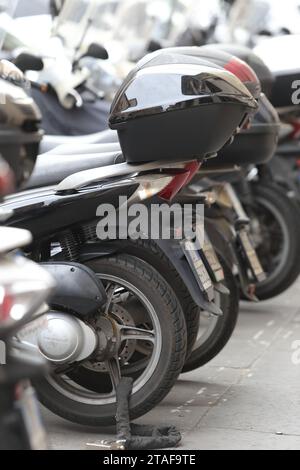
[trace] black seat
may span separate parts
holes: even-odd
[[[107,130],[101,132],[88,135],[71,137],[67,136],[45,136],[42,141],[40,148],[40,153],[44,154],[52,150],[61,145],[70,144],[72,145],[87,144],[87,145],[92,144],[116,143],[119,141],[117,131]]]
[[[40,187],[49,186],[57,184],[67,177],[78,172],[90,169],[102,167],[124,162],[124,158],[119,148],[115,150],[110,146],[103,145],[101,146],[84,146],[85,152],[75,154],[74,147],[65,148],[64,154],[61,151],[65,146],[60,147],[60,152],[53,151],[38,157],[34,171],[29,181],[26,186],[26,190]]]

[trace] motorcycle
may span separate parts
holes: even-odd
[[[47,263],[41,266],[25,257],[19,251],[34,243],[29,231],[5,226],[0,228],[0,280],[1,296],[0,321],[1,361],[2,366],[0,379],[1,387],[0,425],[1,449],[43,449],[47,447],[46,439],[34,390],[29,383],[40,380],[47,373],[45,356],[38,347],[27,341],[27,337],[40,329],[48,332],[44,338],[38,338],[39,342],[53,348],[59,355],[59,343],[61,353],[69,334],[76,339],[76,332],[80,339],[89,333],[81,324],[66,313],[63,317],[66,323],[70,321],[70,332],[64,333],[60,323],[62,314],[57,309],[69,308],[83,315],[89,315],[100,310],[107,299],[104,287],[91,270],[78,264],[56,263]],[[38,109],[22,88],[26,83],[22,74],[15,66],[6,62],[0,62],[1,88],[2,97],[0,129],[1,153],[6,161],[0,161],[1,177],[1,195],[9,194],[23,186],[30,177],[35,163],[42,134],[39,128],[40,117]],[[9,218],[13,216],[13,210],[1,209],[1,223],[5,224]],[[51,343],[51,330],[57,323],[61,336],[57,338],[58,343]],[[49,310],[48,302],[56,308],[55,313]],[[92,341],[90,332],[88,339]]]
[[[17,255],[11,254],[12,251],[22,249],[24,244],[30,243],[31,239],[29,232],[17,229],[1,227],[0,232],[1,241],[0,270],[1,299],[0,338],[1,345],[5,345],[5,361],[1,368],[0,393],[0,450],[39,450],[47,448],[47,441],[40,414],[35,392],[30,382],[45,374],[46,363],[36,351],[28,348],[20,343],[16,343],[13,339],[28,321],[30,325],[34,316],[41,315],[47,310],[47,306],[43,306],[54,286],[54,282],[48,273],[36,264]]]
[[[46,436],[42,423],[35,393],[29,381],[42,375],[45,371],[46,363],[38,353],[19,343],[15,344],[14,338],[25,325],[30,323],[35,315],[40,315],[47,310],[45,303],[54,286],[54,281],[46,271],[31,261],[27,260],[19,254],[19,250],[31,243],[32,239],[31,235],[28,231],[0,226],[0,233],[0,370],[0,450],[26,450],[45,449],[47,445]],[[1,91],[7,99],[1,103],[1,119],[9,117],[11,124],[11,128],[1,129],[0,192],[1,199],[6,195],[14,191],[18,185],[29,177],[36,156],[33,150],[41,136],[38,132],[33,132],[31,142],[29,136],[24,141],[23,153],[20,151],[22,131],[18,121],[26,105],[29,113],[30,104],[26,95],[22,95],[12,82],[16,83],[22,81],[22,74],[11,65],[4,63],[0,63],[0,72],[1,76],[0,85]],[[1,226],[11,214],[1,210]],[[14,153],[8,142],[11,138],[18,142]],[[13,98],[12,90],[17,90]],[[33,147],[30,152],[28,145]],[[31,109],[34,115],[36,110]]]

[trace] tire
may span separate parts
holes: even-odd
[[[156,243],[150,240],[142,240],[140,239],[135,241],[127,240],[123,242],[121,247],[122,251],[133,256],[135,256],[145,261],[156,269],[173,289],[179,301],[184,314],[187,328],[187,347],[186,360],[190,355],[197,337],[199,322],[200,309],[193,300],[187,288],[180,275],[168,258]]]
[[[220,305],[224,315],[217,317],[213,332],[210,335],[202,344],[197,347],[196,346],[184,366],[183,373],[189,372],[197,369],[205,365],[220,353],[229,341],[235,329],[239,313],[239,288],[232,272],[228,265],[219,254],[219,258],[223,268],[225,277],[225,281],[224,283],[230,292],[230,295],[224,295],[220,294]],[[201,313],[200,315],[200,326],[201,324]]]
[[[282,293],[290,287],[296,280],[300,273],[300,253],[299,249],[300,231],[300,213],[299,209],[295,204],[284,192],[281,188],[273,185],[265,186],[256,184],[253,189],[254,211],[258,211],[267,215],[270,214],[276,222],[280,228],[283,239],[283,252],[281,260],[276,269],[268,273],[268,263],[264,261],[264,253],[267,243],[263,242],[261,246],[256,247],[257,253],[267,273],[267,280],[257,284],[256,291],[257,297],[261,300],[268,300]],[[272,232],[269,236],[270,243],[274,243],[274,239]],[[266,230],[268,231],[271,224],[266,223]]]
[[[279,155],[275,155],[272,159],[267,165],[268,169],[275,184],[279,186],[286,195],[298,205],[300,201],[299,183],[297,181],[295,176],[294,169],[295,159],[288,159]]]
[[[146,263],[134,257],[125,254],[106,258],[97,259],[88,263],[89,267],[95,271],[103,279],[115,278],[123,281],[136,289],[148,299],[155,313],[160,332],[160,348],[156,366],[152,373],[132,395],[130,405],[131,420],[143,415],[154,407],[169,393],[182,369],[186,355],[186,326],[183,312],[173,291],[156,270]],[[41,381],[35,384],[41,402],[50,410],[56,414],[70,421],[84,425],[97,426],[115,425],[116,406],[114,395],[109,402],[78,400],[76,396],[65,393],[57,385],[60,379],[56,375],[56,383],[49,376]],[[83,378],[87,372],[93,377],[99,378],[97,384],[102,388],[101,376],[108,377],[100,372],[90,372],[82,368]]]

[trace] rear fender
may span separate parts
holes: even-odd
[[[106,292],[102,283],[96,276],[94,272],[87,267],[76,263],[58,262],[48,262],[41,265],[52,275],[56,282],[57,286],[52,295],[49,302],[53,307],[75,313],[80,318],[84,318],[100,311],[105,304],[107,300]]]
[[[217,315],[221,315],[222,313],[220,309],[212,302],[208,302],[201,291],[192,271],[187,261],[184,256],[178,241],[164,240],[155,240],[155,242],[164,253],[169,260],[180,275],[195,303],[202,309]],[[118,253],[127,252],[126,248],[124,245],[125,241],[118,240],[114,242],[94,243],[83,245],[80,252],[80,262],[86,262],[101,257],[107,257]],[[130,253],[134,256],[134,248],[131,248]],[[141,257],[137,252],[137,256]]]

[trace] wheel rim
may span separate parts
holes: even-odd
[[[201,311],[200,316],[199,326],[197,336],[192,352],[193,352],[202,346],[211,336],[215,329],[218,324],[220,317],[212,314],[206,311]],[[217,306],[221,307],[221,296],[217,291],[215,294],[215,302]]]
[[[278,209],[271,203],[263,198],[258,197],[256,198],[257,208],[256,218],[258,218],[262,239],[256,248],[259,259],[267,275],[267,280],[259,283],[260,287],[267,283],[273,282],[275,278],[279,275],[286,265],[289,255],[290,247],[289,232],[284,219]]]
[[[97,273],[97,276],[103,281],[115,285],[119,289],[123,289],[129,294],[135,296],[143,307],[142,316],[146,313],[148,317],[147,320],[149,331],[153,340],[153,346],[149,357],[143,361],[139,361],[138,367],[133,363],[121,366],[121,372],[125,372],[126,376],[133,374],[135,377],[132,394],[135,394],[144,387],[146,383],[150,380],[157,367],[161,355],[162,347],[162,334],[159,319],[154,307],[143,293],[133,285],[125,280],[116,276]],[[54,374],[56,375],[49,375],[46,379],[49,383],[54,388],[65,397],[84,404],[95,405],[107,405],[116,403],[116,395],[114,389],[109,392],[101,393],[95,392],[83,386],[79,380],[75,381],[73,377]],[[107,384],[108,370],[96,372],[99,377],[99,385],[101,386],[100,381],[105,379]],[[140,344],[145,348],[146,344],[145,340],[140,341],[136,340],[128,340],[128,342],[133,341]],[[139,346],[135,351],[140,353],[141,347]],[[147,346],[147,347],[149,353],[149,344]]]

